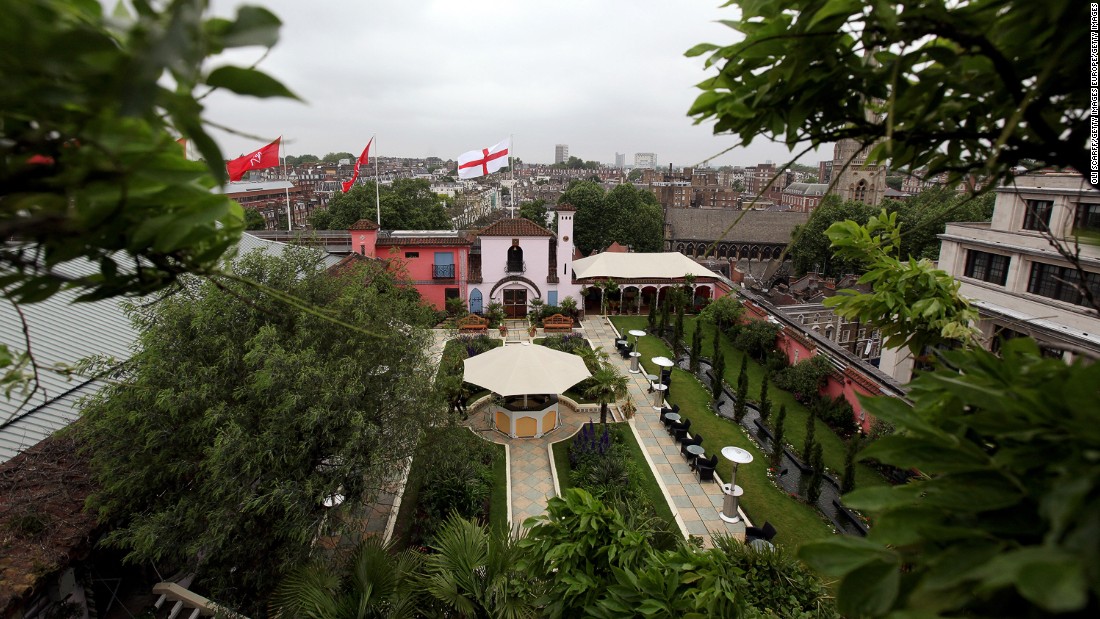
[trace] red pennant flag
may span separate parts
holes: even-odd
[[[344,193],[347,193],[354,184],[359,174],[360,166],[368,163],[369,159],[368,155],[371,144],[373,141],[373,137],[372,137],[356,162],[355,165],[352,178],[348,181],[342,183],[342,188]]]
[[[275,167],[279,165],[279,152],[281,137],[273,142],[253,152],[236,159],[227,162],[227,170],[231,181],[240,181],[246,171]]]

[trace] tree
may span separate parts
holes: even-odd
[[[811,474],[806,494],[808,501],[812,504],[816,504],[821,494],[821,485],[824,479],[824,464],[823,460],[822,447],[820,443],[815,442],[809,464],[813,470]]]
[[[354,161],[356,160],[356,156],[348,152],[329,152],[320,160],[329,163],[338,163],[342,159],[348,159]]]
[[[642,177],[643,173],[642,169],[636,168],[629,172],[627,176],[627,180],[632,183],[639,181]]]
[[[576,208],[575,223],[576,245],[583,252],[588,253],[594,250],[602,250],[614,242],[630,246],[634,251],[645,252],[659,251],[663,246],[663,213],[653,194],[629,184],[619,185],[606,194],[600,184],[590,181],[572,182],[559,199],[558,204],[571,204]]]
[[[491,531],[479,524],[452,515],[437,534],[430,545],[433,551],[424,561],[424,574],[419,584],[444,612],[423,614],[431,616],[486,617],[509,619],[533,616],[536,605],[540,600],[541,587],[536,578],[521,563],[525,551],[509,531]]]
[[[852,435],[847,442],[847,448],[845,453],[844,468],[841,487],[841,493],[846,494],[855,489],[856,483],[855,462],[857,454],[860,450],[861,436],[858,432]]]
[[[796,273],[803,274],[811,272],[817,272],[827,277],[839,277],[843,275],[862,272],[860,262],[842,259],[834,256],[825,232],[833,223],[848,220],[864,223],[876,212],[876,208],[858,201],[843,201],[834,195],[827,195],[811,214],[807,222],[796,227],[792,232],[792,239],[787,251]]]
[[[345,230],[361,219],[375,220],[380,206],[382,225],[386,230],[428,230],[451,229],[453,225],[447,215],[440,196],[432,192],[428,181],[421,179],[398,179],[389,186],[380,187],[377,206],[374,183],[370,181],[353,187],[346,193],[336,193],[326,208],[315,211],[310,220],[311,227],[318,230]]]
[[[719,332],[733,325],[739,323],[745,311],[743,306],[734,294],[723,296],[707,305],[700,313],[700,319],[704,319],[715,323]]]
[[[745,351],[753,358],[759,360],[765,359],[768,353],[775,349],[777,338],[781,329],[778,325],[765,320],[750,320],[741,327],[735,341],[735,345]]]
[[[702,323],[697,320],[695,326],[692,337],[690,355],[690,368],[693,373],[697,373],[699,369],[699,361],[702,354]]]
[[[442,406],[432,391],[422,388],[433,379],[427,352],[430,337],[421,325],[429,312],[380,266],[366,263],[333,276],[325,272],[319,252],[289,246],[279,258],[255,252],[238,259],[233,273],[266,286],[262,293],[238,283],[187,281],[185,291],[134,311],[141,347],[118,377],[85,405],[79,433],[100,489],[89,499],[89,507],[112,526],[105,543],[123,550],[130,561],[155,561],[197,572],[214,598],[251,610],[289,569],[302,564],[325,514],[324,498],[340,493],[346,501],[329,513],[356,509],[393,476],[415,447],[422,429],[434,423]],[[292,295],[308,305],[287,305],[285,296]],[[372,350],[369,362],[362,360],[362,350]]]
[[[726,23],[745,37],[728,47],[702,43],[688,52],[689,56],[708,55],[707,67],[717,67],[719,73],[698,85],[703,91],[689,112],[699,122],[715,120],[714,133],[733,133],[746,145],[759,135],[771,135],[792,147],[807,140],[813,146],[850,138],[870,147],[869,160],[889,163],[893,169],[926,169],[931,176],[946,171],[954,182],[972,174],[987,178],[987,188],[1010,180],[1018,166],[1055,165],[1089,170],[1089,91],[1077,76],[1089,73],[1089,55],[1069,51],[1088,48],[1084,6],[1067,0],[1041,4],[1020,0],[883,2],[870,9],[861,2],[773,1],[739,2],[741,17]],[[1065,62],[1051,63],[1049,59],[1066,55]]]
[[[5,299],[30,303],[48,297],[65,285],[84,299],[148,294],[171,286],[182,273],[212,274],[222,256],[239,238],[245,217],[239,204],[209,190],[227,179],[222,152],[207,132],[200,93],[215,88],[246,96],[296,98],[285,86],[258,70],[226,65],[211,70],[208,60],[228,49],[254,45],[271,48],[277,40],[280,21],[271,13],[259,7],[243,6],[232,19],[204,17],[206,1],[189,0],[137,5],[132,16],[122,9],[106,17],[101,3],[60,0],[28,0],[7,5],[0,35],[9,48],[21,51],[0,60],[0,75],[5,86],[0,96],[0,157],[5,163],[0,173],[0,228],[5,239],[21,238],[0,248]],[[84,258],[94,267],[85,277],[68,277],[53,267]],[[187,137],[206,162],[188,161],[176,138]]]
[[[743,356],[736,387],[736,398],[734,408],[734,419],[739,425],[742,421],[747,413],[747,403],[748,385],[747,366],[748,358]]]
[[[886,200],[880,205],[889,212],[897,212],[899,226],[904,230],[898,250],[898,257],[935,260],[939,257],[940,243],[938,235],[943,234],[948,222],[988,222],[992,218],[995,196],[992,192],[974,198],[946,187],[932,187],[902,201]]]
[[[547,217],[548,211],[546,207],[546,201],[540,198],[535,200],[522,203],[519,207],[518,214],[519,218],[525,218],[543,227],[547,227]]]
[[[781,404],[775,423],[774,432],[774,437],[772,445],[772,449],[769,456],[771,468],[777,469],[782,460],[784,448],[784,435],[786,416],[786,409],[785,404]]]
[[[647,325],[650,333],[654,333],[657,325],[656,300],[656,295],[654,298],[650,300],[649,305],[647,319]]]
[[[298,568],[282,581],[272,597],[272,605],[276,616],[291,617],[308,617],[316,619],[414,618],[422,605],[416,576],[422,563],[422,555],[412,550],[396,552],[391,544],[383,543],[380,536],[370,536],[363,541],[346,564],[336,573],[320,562]]]
[[[815,443],[816,414],[812,408],[807,416],[805,428],[805,436],[803,448],[801,455],[803,464],[812,465],[811,458],[813,447]]]
[[[722,395],[723,385],[723,378],[725,367],[725,359],[724,354],[720,348],[716,348],[712,366],[712,370],[714,375],[711,384],[712,399],[717,403]]]
[[[770,380],[770,375],[766,372],[761,382],[759,401],[759,411],[761,420],[766,422],[770,416],[771,407],[771,403],[768,397],[768,387]]]
[[[850,220],[833,225],[826,233],[834,245],[839,256],[864,263],[868,272],[858,282],[872,286],[873,293],[861,294],[852,290],[843,290],[825,301],[826,306],[835,308],[836,314],[849,319],[859,319],[876,325],[882,335],[884,346],[899,348],[906,345],[914,355],[921,354],[926,347],[946,341],[968,344],[974,341],[978,332],[972,325],[977,323],[978,313],[959,293],[960,282],[937,268],[930,260],[900,259],[898,255],[901,234],[896,213],[888,214],[884,211],[879,216],[873,217],[863,227]]]
[[[299,156],[288,155],[284,157],[286,165],[291,166],[295,166],[300,164],[318,162],[320,158],[311,154],[306,154]]]
[[[628,382],[627,377],[619,373],[615,367],[608,363],[600,363],[599,369],[591,374],[590,385],[584,392],[584,397],[596,400],[600,403],[600,417],[601,423],[606,423],[609,405],[627,396]]]
[[[266,228],[266,220],[256,209],[244,209],[244,228],[247,230],[262,230]]]

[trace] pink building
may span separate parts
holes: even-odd
[[[472,242],[464,232],[441,230],[403,231],[383,231],[372,221],[364,219],[355,223],[350,231],[353,252],[369,257],[389,260],[393,268],[403,280],[414,286],[424,300],[430,303],[437,309],[445,309],[447,299],[460,298],[469,303],[467,292],[470,281],[470,257]]]
[[[461,298],[471,312],[481,313],[490,302],[502,302],[508,317],[525,317],[534,299],[540,299],[547,305],[557,305],[569,295],[579,302],[580,285],[573,282],[573,217],[576,209],[568,205],[558,205],[556,233],[525,219],[501,220],[478,232],[446,231],[381,231],[374,222],[364,219],[356,222],[349,231],[352,251],[370,258],[388,259],[401,272],[402,278],[415,287],[424,299],[438,309],[445,309],[446,299]]]

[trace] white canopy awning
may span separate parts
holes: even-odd
[[[579,382],[591,376],[583,360],[579,356],[528,343],[497,348],[464,360],[464,381],[478,385],[502,396],[533,394],[560,394]]]
[[[700,265],[690,258],[678,252],[654,253],[628,253],[607,252],[574,261],[573,268],[578,279],[592,278],[603,279],[672,279],[681,278],[688,274],[700,277],[721,277],[717,274]]]

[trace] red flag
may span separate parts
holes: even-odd
[[[369,160],[368,155],[371,144],[373,141],[373,137],[372,137],[356,162],[355,165],[352,178],[348,181],[342,183],[342,188],[344,193],[347,193],[354,184],[357,179],[361,165],[367,164]]]
[[[279,165],[279,152],[281,137],[270,144],[239,158],[227,162],[227,169],[231,181],[239,181],[247,171],[275,167]]]

